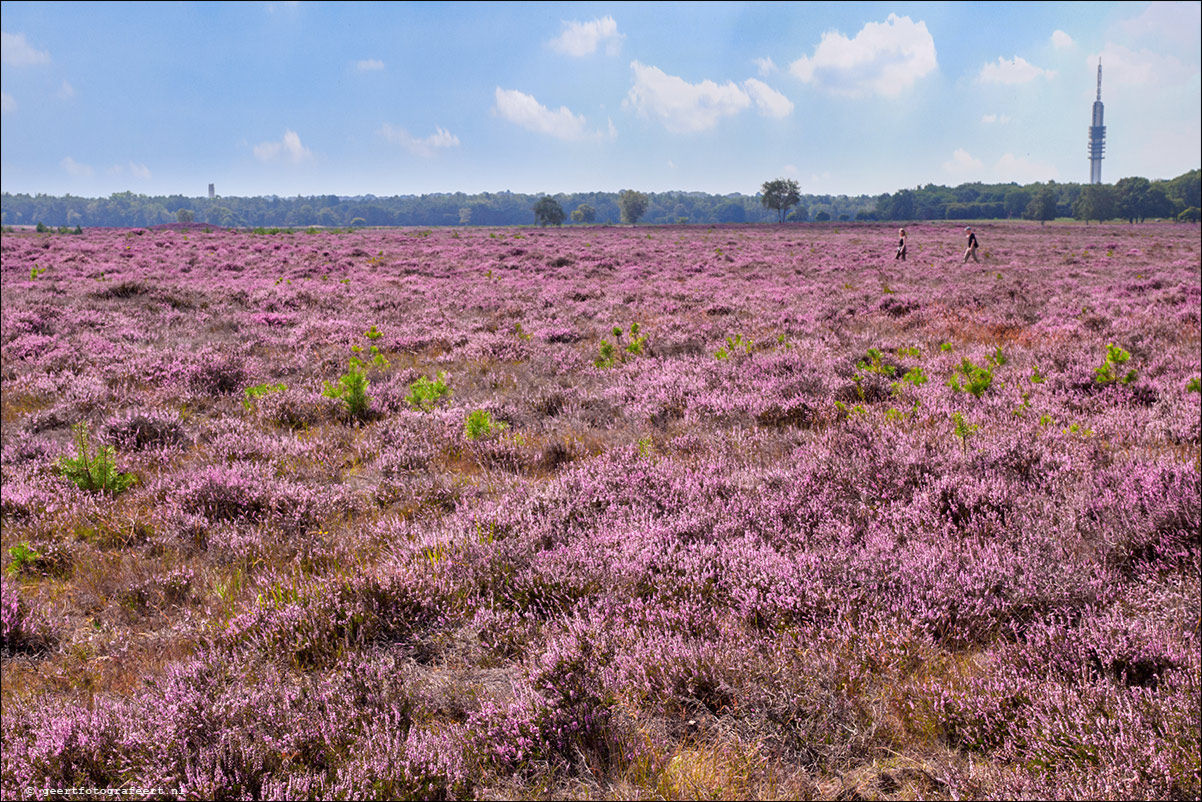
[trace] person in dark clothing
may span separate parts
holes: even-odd
[[[967,247],[962,261],[966,264],[970,257],[978,264],[980,260],[977,256],[978,242],[975,234],[970,227],[966,227],[967,241]]]
[[[905,261],[907,252],[906,243],[906,232],[904,228],[899,230],[899,242],[895,256],[895,260],[901,259],[900,260]]]

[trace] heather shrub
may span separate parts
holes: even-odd
[[[265,394],[258,399],[254,406],[254,414],[275,425],[294,430],[304,429],[325,421],[335,419],[344,406],[341,400],[293,388]]]
[[[46,650],[53,640],[50,630],[43,618],[34,611],[27,600],[23,599],[18,585],[5,576],[0,578],[2,601],[0,605],[0,646],[5,656],[21,653],[36,653]]]
[[[410,635],[438,617],[423,597],[420,585],[405,575],[381,577],[370,574],[309,580],[298,577],[279,577],[262,588],[253,607],[230,620],[224,637],[227,644],[250,649],[264,657],[302,668],[311,668],[330,665],[342,657],[377,641]]]
[[[342,514],[353,507],[349,494],[344,488],[313,486],[279,478],[266,466],[245,462],[207,467],[174,482],[160,481],[153,489],[185,516],[198,516],[210,523],[229,523],[239,525],[267,525],[285,534],[299,535],[317,527],[326,519]]]
[[[151,609],[163,610],[180,606],[193,599],[196,579],[195,573],[191,568],[183,567],[133,583],[122,592],[121,597],[122,603],[128,607],[140,611]]]
[[[42,436],[22,433],[7,443],[0,455],[0,464],[14,466],[29,463],[48,463],[53,461],[56,450],[54,443]]]
[[[1202,510],[1198,501],[1202,496],[1202,481],[1197,467],[1162,461],[1134,461],[1098,472],[1092,497],[1084,507],[1082,529],[1105,553],[1110,563],[1130,572],[1196,568],[1202,551]]]
[[[269,383],[260,383],[262,384],[246,387],[244,390],[244,396],[243,405],[248,411],[252,409],[256,400],[261,398],[271,393],[279,393],[287,390],[287,386],[282,383],[271,384]]]
[[[236,393],[244,385],[246,372],[241,358],[234,352],[207,346],[197,352],[184,369],[183,377],[186,388],[197,394],[226,395]]]
[[[144,763],[149,739],[139,716],[129,705],[100,698],[89,706],[38,700],[18,713],[5,716],[3,723],[4,749],[2,774],[5,788],[115,788],[127,783]],[[53,732],[55,737],[44,737],[47,732]]]
[[[120,448],[132,451],[138,451],[153,448],[162,448],[180,445],[185,442],[185,429],[177,415],[160,411],[133,411],[112,418],[104,425],[107,438]]]

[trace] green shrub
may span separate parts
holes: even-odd
[[[57,465],[60,474],[73,482],[82,489],[91,492],[104,492],[115,496],[125,491],[135,482],[133,473],[120,473],[115,467],[114,450],[111,446],[99,446],[94,449],[90,447],[88,440],[88,428],[86,423],[79,423],[74,428],[77,454],[75,458],[65,456],[60,458]]]
[[[1095,369],[1095,380],[1098,384],[1105,385],[1117,383],[1126,385],[1135,380],[1137,374],[1135,370],[1130,370],[1124,375],[1120,375],[1120,366],[1124,364],[1130,360],[1130,354],[1122,348],[1112,344],[1108,344],[1106,358],[1102,365]]]
[[[406,397],[406,402],[418,409],[429,412],[434,408],[441,399],[448,397],[453,393],[445,381],[445,375],[442,371],[438,372],[434,381],[429,380],[424,376],[420,377],[410,385],[409,393]]]
[[[740,334],[736,334],[732,337],[727,335],[725,345],[715,352],[715,358],[719,360],[727,360],[733,355],[740,353],[745,355],[750,353],[753,346],[753,342],[745,338]]]
[[[979,399],[990,387],[993,380],[993,373],[989,368],[976,365],[965,357],[957,370],[960,375],[954,373],[948,382],[948,386],[958,392],[965,389]],[[963,384],[961,380],[961,374],[963,378]]]
[[[607,368],[613,366],[619,359],[618,354],[613,344],[603,339],[599,346],[599,356],[594,361],[595,366],[601,368]]]
[[[249,411],[253,406],[253,401],[270,393],[287,391],[286,385],[282,383],[273,384],[265,383],[245,388],[244,393],[243,407]]]
[[[926,384],[929,380],[924,371],[921,367],[914,367],[907,371],[902,377],[900,381],[894,383],[891,388],[894,394],[900,394],[906,384],[916,387]]]
[[[504,430],[509,427],[503,422],[494,420],[488,411],[478,409],[469,413],[465,421],[465,436],[470,440],[475,440]]]
[[[891,376],[895,374],[896,370],[895,366],[882,363],[883,355],[881,351],[875,348],[869,348],[866,354],[866,357],[858,362],[856,367],[859,371],[866,372],[875,373],[880,375]]]
[[[967,423],[960,412],[954,412],[952,418],[954,425],[954,434],[962,443],[966,448],[968,439],[979,429],[979,425]]]
[[[352,418],[359,419],[365,418],[369,412],[371,400],[367,393],[370,382],[367,377],[366,368],[363,362],[357,358],[352,356],[349,361],[347,373],[340,377],[337,385],[327,381],[322,392],[323,396],[342,400],[348,413]]]
[[[8,554],[13,559],[5,569],[5,573],[10,576],[15,576],[27,567],[35,566],[42,556],[26,542],[20,542],[8,549]]]

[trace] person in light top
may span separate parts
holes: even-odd
[[[966,264],[970,257],[975,262],[979,263],[979,259],[977,255],[978,243],[976,236],[971,227],[966,227],[965,230],[967,238],[967,245],[962,262]]]

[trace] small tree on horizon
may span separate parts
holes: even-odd
[[[582,203],[570,214],[571,220],[575,223],[593,223],[596,218],[596,212],[593,206],[586,203]]]
[[[632,190],[623,190],[619,195],[618,202],[622,222],[634,225],[643,215],[646,210],[649,200],[646,194]]]
[[[565,218],[565,214],[561,205],[552,198],[548,196],[544,196],[534,205],[533,210],[535,215],[536,223],[540,226],[552,225],[561,226]]]
[[[1102,221],[1111,219],[1116,216],[1117,210],[1113,188],[1109,185],[1103,184],[1091,184],[1085,186],[1072,207],[1074,218],[1087,222],[1092,219]]]
[[[766,207],[778,212],[778,222],[783,223],[788,209],[800,203],[800,186],[797,180],[780,178],[764,182],[761,188],[761,203]]]
[[[1038,220],[1044,226],[1048,220],[1054,219],[1056,215],[1057,200],[1055,190],[1050,186],[1045,186],[1037,196],[1030,201],[1024,215],[1029,219]]]

